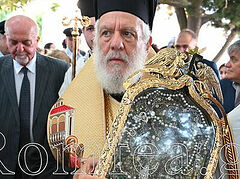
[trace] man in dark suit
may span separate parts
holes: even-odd
[[[176,47],[178,50],[182,52],[187,53],[187,49],[193,49],[197,46],[197,42],[196,35],[192,30],[188,29],[183,29],[179,34],[177,39],[176,42]],[[220,77],[218,69],[216,65],[217,64],[213,62],[205,59],[202,59],[201,61],[211,67],[215,72],[218,77],[219,81],[220,79]]]
[[[233,81],[232,81],[228,79],[222,79],[220,82],[223,96],[224,100],[223,106],[226,113],[228,113],[234,109],[235,105],[235,99],[236,93],[235,95],[236,91],[235,88],[233,86]]]
[[[23,162],[24,151],[28,152],[30,148],[37,148],[36,145],[27,149],[26,146],[33,142],[42,145],[47,144],[46,135],[46,131],[47,117],[50,109],[59,97],[58,92],[63,82],[68,66],[65,62],[44,56],[36,52],[39,40],[37,24],[29,17],[19,15],[10,18],[6,22],[6,32],[5,32],[8,48],[11,54],[0,58],[0,127],[0,161],[3,163],[0,163],[0,178],[14,178],[16,179],[25,178],[21,169],[28,173],[31,173]],[[18,162],[18,154],[21,153],[21,156]],[[22,166],[18,166],[20,162]]]
[[[226,79],[221,80],[221,85],[224,101],[223,106],[225,110],[226,113],[228,113],[234,109],[235,107],[239,105],[240,101],[240,40],[237,41],[228,47],[228,53],[230,57],[230,59],[226,65],[227,69],[226,75]]]

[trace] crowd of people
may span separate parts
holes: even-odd
[[[63,42],[65,50],[56,49],[55,43],[47,43],[42,51],[38,46],[39,38],[37,23],[32,19],[23,15],[16,15],[0,23],[0,135],[0,178],[18,179],[25,178],[58,178],[95,179],[99,178],[91,174],[96,164],[91,156],[86,162],[87,166],[77,170],[75,174],[66,175],[64,171],[54,175],[59,169],[48,142],[47,127],[49,112],[57,100],[62,97],[66,103],[76,107],[75,115],[77,131],[77,137],[84,143],[91,142],[103,147],[105,140],[118,109],[125,91],[123,84],[126,79],[136,71],[144,68],[144,62],[154,56],[159,49],[156,44],[152,46],[152,38],[151,33],[153,26],[153,20],[157,4],[156,0],[141,1],[137,0],[79,0],[77,5],[83,16],[90,17],[90,26],[78,28],[79,36],[83,33],[89,49],[86,53],[77,47],[76,77],[72,83],[73,40],[71,27],[63,31],[66,37]],[[213,69],[220,81],[224,100],[222,104],[227,114],[240,114],[240,39],[228,47],[229,61],[218,69],[215,63],[202,58],[201,61]],[[179,34],[174,47],[180,51],[187,54],[189,49],[194,49],[197,45],[197,38],[194,32],[189,29],[183,29]],[[234,117],[229,119],[236,142],[239,146],[239,138],[236,134],[240,129],[240,122]],[[42,153],[46,152],[48,157],[42,160],[39,155],[39,148],[26,146],[29,143],[40,144],[44,149]],[[29,151],[26,157],[19,155],[25,146]],[[41,166],[43,160],[48,161],[46,166]],[[65,171],[73,171],[66,166]],[[84,168],[86,173],[78,172]],[[84,155],[90,155],[87,149]],[[80,38],[76,41],[80,44]],[[37,172],[43,169],[43,172]]]

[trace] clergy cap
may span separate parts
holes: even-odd
[[[67,37],[71,37],[72,36],[71,32],[72,34],[72,28],[68,28],[63,31],[63,32]],[[79,27],[78,29],[79,37],[81,35],[82,31]]]
[[[82,16],[87,16],[91,18],[91,17],[95,17],[95,8],[94,4],[95,0],[79,0],[77,4],[78,7],[81,11]]]
[[[155,13],[156,10],[157,0],[96,0],[96,19],[98,19],[104,14],[113,11],[121,11],[130,13],[138,17],[144,21],[145,23],[149,25],[150,29],[152,29],[152,26]]]
[[[3,34],[5,33],[5,20],[1,22],[0,23],[0,33]]]

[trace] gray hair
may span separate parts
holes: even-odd
[[[151,35],[151,31],[149,25],[148,25],[141,20],[142,26],[142,38],[145,44],[146,43],[148,42]]]
[[[141,24],[142,30],[142,35],[141,33],[140,38],[142,37],[143,42],[147,44],[147,42],[148,42],[151,35],[150,27],[140,19],[139,19]],[[99,35],[99,19],[98,19],[95,24],[95,29],[96,29],[95,31],[94,44],[98,43],[97,42],[97,38]]]
[[[230,45],[228,49],[228,54],[230,55],[232,51],[236,50],[240,51],[240,40],[237,40],[237,41]]]
[[[192,38],[196,40],[196,36],[195,32],[190,29],[183,29],[180,33],[180,34],[184,33],[188,33]]]

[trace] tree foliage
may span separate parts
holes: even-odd
[[[29,3],[35,0],[4,0],[0,0],[0,21],[5,20],[8,15],[9,14],[13,11],[18,9],[19,8],[23,8]],[[39,35],[41,38],[42,32],[42,17],[41,15],[37,15],[35,18],[37,25],[38,23],[39,31]],[[59,6],[59,4],[53,2],[50,8],[51,8],[51,10],[55,12],[56,10]]]
[[[32,1],[33,0],[10,0],[12,1],[8,0],[0,0],[0,21],[5,20],[8,14],[9,14],[13,11],[19,8],[21,8],[28,4],[28,3]]]
[[[175,11],[178,19],[180,29],[188,28],[194,31],[198,37],[199,30],[205,23],[210,22],[214,26],[218,28],[224,28],[229,35],[219,54],[218,53],[213,61],[217,61],[233,39],[236,35],[236,34],[240,33],[240,5],[239,0],[158,0],[158,4],[167,4],[175,7]],[[0,20],[4,20],[8,13],[13,11],[26,5],[33,0],[0,0]],[[53,3],[51,8],[54,12],[59,6],[57,3]]]
[[[16,9],[24,6],[32,0],[10,0],[12,1],[8,0],[1,0],[0,3],[0,10],[3,11],[12,11],[16,10]]]
[[[239,0],[180,0],[185,2],[184,4],[178,5],[178,0],[158,0],[159,3],[162,3],[175,6],[175,10],[178,20],[180,29],[188,28],[194,31],[198,37],[200,29],[205,23],[210,22],[214,26],[218,28],[224,28],[226,32],[230,35],[227,37],[226,42],[221,49],[214,59],[214,61],[218,61],[221,56],[226,49],[237,34],[240,33],[240,5]]]
[[[226,32],[230,32],[228,37],[227,37],[226,41],[218,53],[213,60],[213,61],[217,62],[220,58],[221,56],[228,47],[233,39],[234,39],[236,35],[240,33],[240,13],[239,15],[240,9],[240,3],[237,3],[237,0],[212,0],[212,4],[207,4],[204,2],[205,7],[210,11],[214,11],[215,17],[211,19],[211,24],[216,27],[218,28],[219,27],[224,28]]]
[[[230,30],[234,28],[239,32],[240,22],[240,5],[239,1],[237,4],[237,0],[212,0],[212,2],[210,3],[206,3],[206,1],[203,1],[203,6],[206,10],[211,11],[213,11],[215,15],[214,18],[210,19],[213,26],[214,25],[216,27],[221,27],[225,29],[226,30]]]
[[[239,27],[240,25],[240,3],[237,3],[238,0],[158,0],[159,3],[166,4],[170,5],[175,7],[177,15],[180,21],[179,24],[181,29],[184,28],[192,28],[196,33],[196,27],[191,27],[190,23],[194,23],[190,21],[192,21],[196,20],[201,22],[200,27],[207,22],[211,22],[215,27],[220,27],[225,29],[226,30],[230,30],[234,27]]]

